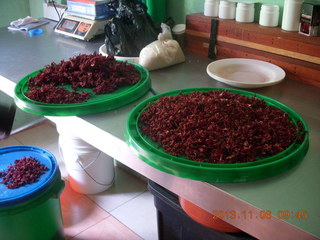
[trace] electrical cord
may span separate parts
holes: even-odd
[[[61,18],[59,11],[58,12],[57,8],[55,4],[55,1],[53,0],[49,0],[48,3],[51,3],[53,6],[58,16],[60,22]]]
[[[54,29],[56,28],[58,24],[61,20],[64,14],[67,10],[67,8],[63,11],[61,15],[60,14],[57,8],[54,0],[48,0],[49,5],[51,3],[53,6],[58,16],[58,21],[53,28]]]

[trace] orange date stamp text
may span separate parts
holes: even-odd
[[[221,210],[214,210],[213,212],[212,210],[213,219],[235,219],[244,220],[249,219],[247,220],[256,219],[270,219],[273,217],[275,217],[279,219],[292,219],[296,218],[303,219],[307,219],[308,215],[306,210],[299,210],[295,211],[285,210],[272,211],[268,210],[251,211],[251,210],[246,211],[246,210],[242,211],[230,210],[225,211]]]

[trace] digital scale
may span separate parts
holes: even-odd
[[[95,37],[99,35],[104,34],[104,28],[106,23],[108,19],[99,19],[93,20],[71,15],[67,16],[64,16],[60,21],[55,29],[55,32],[83,40],[88,41]]]
[[[95,37],[99,35],[104,34],[104,29],[105,25],[109,18],[113,16],[113,12],[107,7],[107,0],[67,0],[67,14],[60,20],[55,29],[55,32],[79,39],[83,40],[88,41]]]

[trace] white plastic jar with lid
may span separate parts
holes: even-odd
[[[204,7],[204,14],[205,16],[214,17],[218,17],[219,9],[219,0],[205,0]]]
[[[235,17],[235,6],[236,6],[234,2],[227,1],[223,0],[221,0],[219,6],[219,18],[224,19],[234,19]]]
[[[284,6],[282,22],[281,28],[284,30],[289,31],[297,31],[299,30],[300,16],[301,8],[303,0],[285,0],[284,2]]]
[[[270,27],[274,27],[278,26],[279,20],[279,7],[278,5],[266,4],[262,4],[260,12],[259,20],[259,24],[262,26]]]
[[[237,22],[253,22],[254,20],[254,11],[255,11],[254,7],[254,3],[247,3],[239,2],[238,4],[237,2],[236,12],[236,16],[235,18]]]

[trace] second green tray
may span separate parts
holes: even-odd
[[[280,174],[292,168],[302,161],[308,150],[309,142],[308,128],[305,122],[294,110],[279,102],[270,98],[251,92],[233,89],[221,88],[190,88],[171,91],[157,95],[146,100],[137,105],[130,114],[127,121],[125,136],[127,143],[133,152],[142,160],[151,166],[157,169],[173,175],[185,178],[209,182],[246,182],[265,178]],[[149,103],[156,102],[161,96],[172,96],[180,93],[185,94],[196,91],[210,91],[213,90],[224,90],[250,97],[254,96],[265,101],[269,105],[273,106],[280,109],[289,115],[289,119],[295,123],[301,120],[302,124],[302,131],[306,132],[305,136],[302,142],[295,142],[288,148],[284,151],[274,156],[265,158],[261,160],[246,163],[228,164],[202,163],[190,160],[183,157],[177,157],[169,154],[146,136],[141,133],[138,122],[141,114],[147,107]]]

